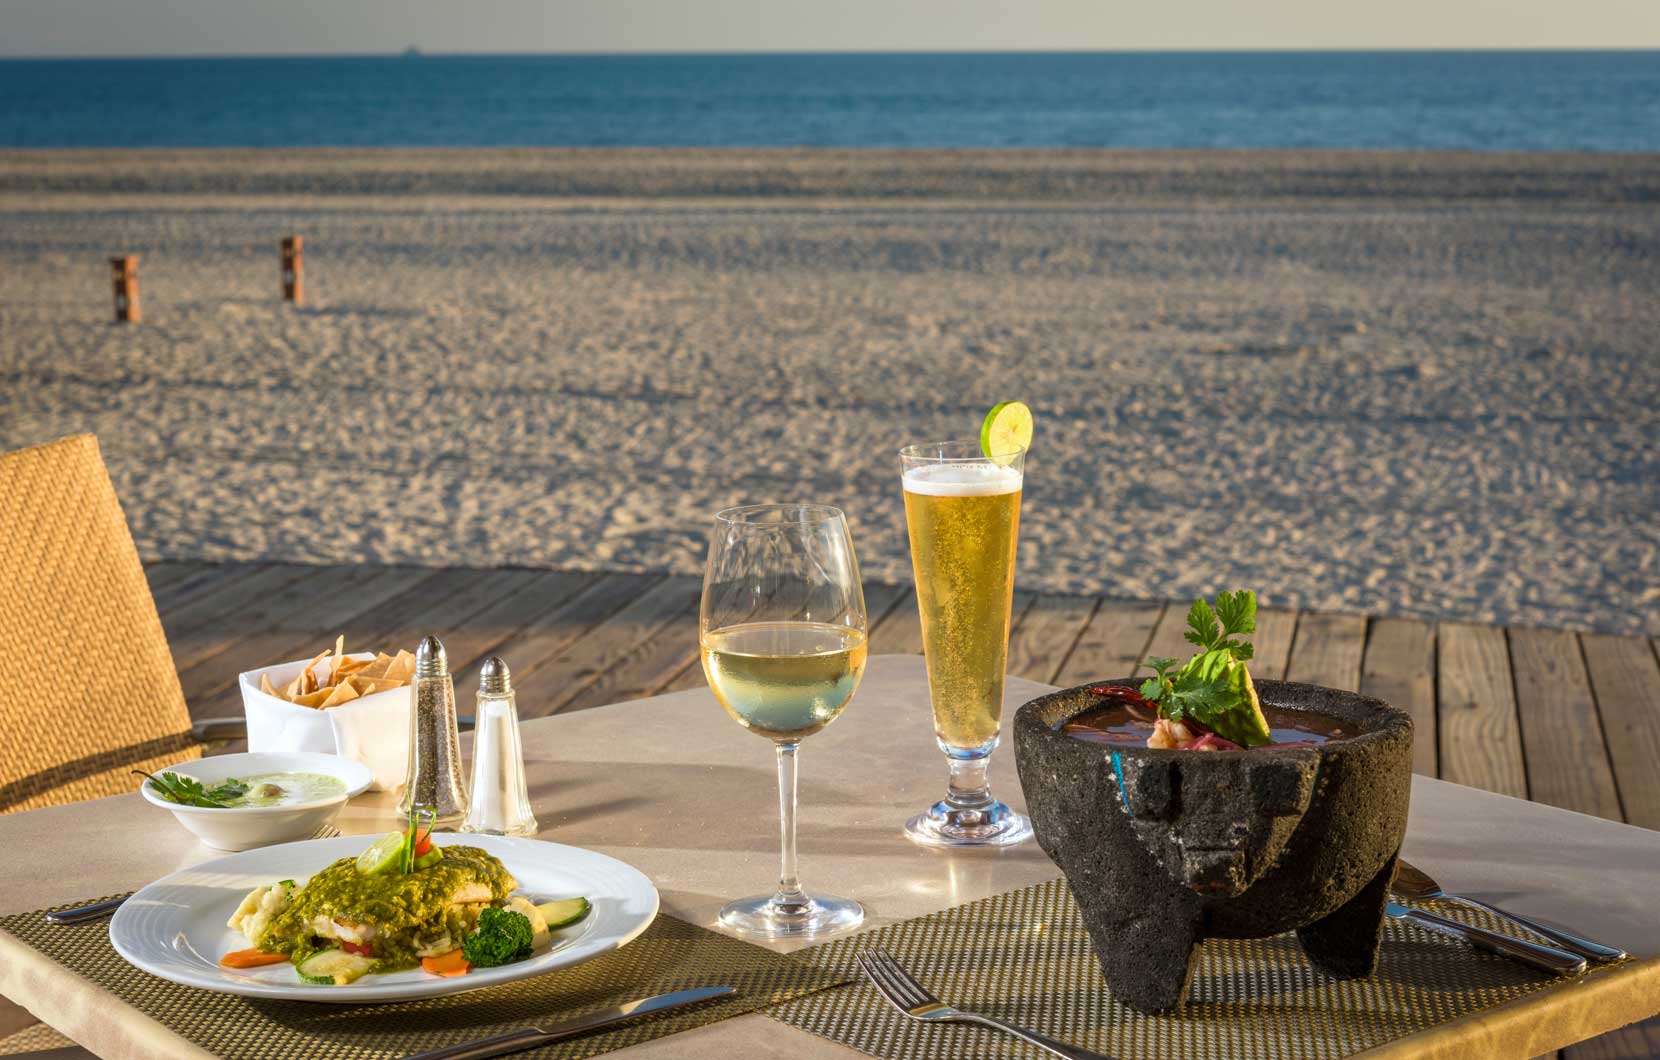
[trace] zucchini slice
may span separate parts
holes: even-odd
[[[347,985],[370,971],[374,962],[370,957],[346,952],[340,949],[327,949],[314,954],[304,960],[296,969],[303,980],[313,983],[331,983],[335,985]]]
[[[542,914],[549,930],[554,930],[577,923],[589,915],[592,907],[587,898],[578,897],[547,902],[536,907]]]

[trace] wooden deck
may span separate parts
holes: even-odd
[[[521,713],[528,718],[623,701],[703,684],[695,653],[699,581],[677,576],[542,571],[161,562],[147,568],[193,718],[241,714],[236,678],[244,670],[317,653],[343,632],[349,648],[411,647],[427,632],[443,637],[460,688],[472,687],[482,658],[498,653],[512,668]],[[1367,691],[1410,711],[1416,720],[1415,769],[1422,774],[1660,830],[1660,644],[1646,638],[1266,609],[1260,613],[1252,674]],[[1046,683],[1068,685],[1133,673],[1147,655],[1185,655],[1185,605],[1017,592],[1008,672]],[[920,629],[910,588],[866,585],[872,654],[921,652]],[[1660,1056],[1660,1019],[1566,1050],[1564,1060]]]

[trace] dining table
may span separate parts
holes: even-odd
[[[1404,855],[1452,889],[1617,945],[1636,959],[1582,980],[1537,992],[1374,1047],[1367,1057],[1533,1057],[1660,1013],[1660,833],[1415,775]],[[778,814],[773,748],[736,724],[702,688],[524,722],[522,738],[529,788],[542,839],[598,850],[636,866],[656,883],[665,913],[715,930],[723,902],[770,889],[778,873]],[[852,703],[835,723],[802,743],[798,822],[801,878],[808,889],[855,897],[866,909],[865,931],[1057,878],[1059,872],[1034,841],[1003,849],[932,849],[909,843],[900,830],[908,815],[939,796],[945,776],[931,724],[926,673],[920,655],[873,656]],[[218,856],[136,793],[0,817],[0,916],[129,891],[174,871]],[[9,935],[0,931],[0,993],[101,1057],[205,1058],[212,1054]],[[629,1059],[746,1057],[851,1058],[863,1053],[754,1011],[620,1050]],[[392,794],[368,793],[351,800],[336,823],[344,833],[382,833],[398,826]],[[1023,807],[1012,747],[1005,745],[991,759],[992,790],[1017,809]],[[1005,733],[1015,708],[1051,688],[1011,677],[1005,691]],[[757,942],[785,953],[801,942]]]

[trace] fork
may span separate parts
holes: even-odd
[[[958,1009],[941,1002],[915,979],[885,950],[872,948],[855,955],[857,962],[878,992],[891,1004],[909,1018],[926,1023],[954,1022],[975,1024],[1000,1030],[1066,1060],[1113,1060],[1107,1056],[1062,1043],[994,1017]]]
[[[46,914],[44,918],[48,923],[55,925],[68,925],[82,923],[112,915],[115,911],[127,898],[122,897]],[[322,839],[338,837],[342,834],[338,828],[332,825],[324,824],[307,839]]]

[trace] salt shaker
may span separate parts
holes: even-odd
[[[411,717],[407,777],[399,810],[406,818],[414,809],[434,815],[433,829],[451,829],[461,822],[468,810],[468,799],[464,789],[453,681],[448,669],[445,648],[435,636],[426,636],[417,648],[411,694]]]
[[[492,656],[482,664],[477,698],[470,808],[461,830],[468,832],[519,836],[534,835],[539,829],[529,803],[515,698],[507,665],[498,657]]]

